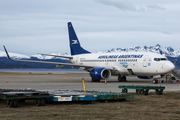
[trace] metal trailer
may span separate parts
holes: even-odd
[[[101,100],[105,101],[112,100],[123,100],[130,99],[134,98],[134,95],[133,94],[125,93],[111,92],[106,92],[92,91],[86,91],[86,93],[91,93],[95,95],[97,95],[97,100],[101,101]],[[77,91],[80,92],[85,92],[83,91]]]
[[[0,89],[0,100],[6,100],[7,104],[10,108],[14,107],[15,109],[18,105],[18,102],[25,102],[25,100],[35,100],[36,105],[39,106],[44,106],[45,104],[45,98],[50,96],[49,95],[47,92],[42,92],[33,90],[29,90],[15,89],[16,90],[10,89]]]
[[[84,93],[80,92],[79,92],[71,90],[58,90],[53,91],[48,91],[48,92],[50,95],[50,97],[47,97],[46,100],[48,102],[57,102],[72,101],[82,101],[90,103],[95,100],[97,100],[97,96],[96,96],[93,94],[82,92]]]
[[[154,89],[156,92],[156,94],[161,95],[163,94],[163,90],[165,89],[165,86],[158,86],[144,85],[121,85],[117,88],[122,88],[122,93],[128,93],[128,89],[136,89],[136,93],[139,94],[149,95],[148,94],[148,93],[150,89]]]
[[[58,96],[55,96],[51,97],[47,97],[46,100],[48,102],[58,102],[73,101],[82,101],[90,103],[93,101],[97,100],[97,97],[92,97],[78,96],[72,96],[66,97]]]

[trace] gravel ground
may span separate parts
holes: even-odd
[[[32,99],[23,103],[19,103],[17,108],[10,108],[6,105],[6,101],[0,101],[0,120],[30,120],[34,119],[39,120],[104,120],[129,119],[150,120],[154,119],[169,120],[171,119],[176,120],[180,120],[180,97],[179,84],[159,84],[166,86],[165,92],[161,95],[155,95],[154,90],[150,92],[148,96],[141,95],[137,94],[134,95],[134,99],[130,99],[125,101],[109,101],[108,103],[102,102],[93,102],[92,104],[88,104],[77,102],[66,102],[55,104],[47,104],[44,106],[37,107]],[[103,80],[99,83],[92,83],[90,78],[88,74],[62,74],[54,73],[50,74],[44,73],[35,73],[31,74],[27,73],[6,73],[0,72],[0,88],[11,88],[15,89],[20,88],[46,89],[82,89],[82,85],[81,81],[82,77],[85,78],[86,87],[88,90],[109,91],[119,92],[122,91],[118,89],[118,85],[123,84],[131,84],[152,85],[151,81],[141,80],[134,77],[128,77],[129,82],[121,83],[117,82],[117,77],[112,77],[110,81],[109,79],[105,85]],[[8,78],[9,82],[5,83]],[[134,90],[129,92],[134,93]],[[63,79],[66,77],[66,80]]]
[[[30,120],[34,119],[39,120],[90,120],[102,120],[129,119],[139,119],[144,120],[161,119],[163,120],[168,119],[179,120],[180,118],[180,93],[176,92],[167,92],[162,95],[156,95],[152,92],[147,96],[135,94],[134,99],[130,99],[125,101],[109,101],[108,103],[102,102],[94,102],[90,104],[86,104],[81,102],[66,102],[54,104],[46,104],[46,106],[41,106],[39,107],[35,105],[33,100],[26,101],[25,103],[20,103],[18,104],[18,108],[8,108],[5,101],[0,101],[0,119],[3,120],[19,120],[21,119],[26,120]]]

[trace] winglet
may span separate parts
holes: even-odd
[[[8,59],[12,60],[9,55],[7,51],[5,46],[3,45],[5,51],[8,58]]]

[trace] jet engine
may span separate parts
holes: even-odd
[[[103,68],[95,68],[91,70],[90,75],[92,78],[97,79],[109,79],[111,76],[111,71],[109,69]]]

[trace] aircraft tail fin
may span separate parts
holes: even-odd
[[[70,45],[71,55],[85,54],[90,53],[90,52],[82,48],[76,34],[72,25],[71,22],[68,22],[68,26],[69,38]]]

